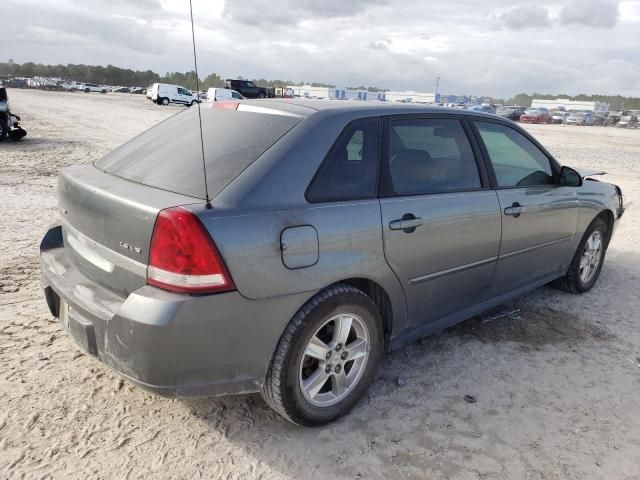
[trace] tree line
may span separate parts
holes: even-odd
[[[155,82],[172,83],[179,84],[190,89],[196,89],[196,76],[194,71],[184,73],[180,72],[171,72],[161,75],[151,70],[142,71],[122,68],[112,65],[103,66],[99,65],[69,64],[48,65],[31,62],[20,64],[10,60],[6,62],[0,62],[0,76],[29,77],[39,76],[53,78],[60,78],[65,80],[116,86],[136,86],[145,87]],[[224,80],[218,75],[213,73],[200,80],[200,88],[219,87],[224,86]]]
[[[48,65],[31,62],[20,64],[10,59],[6,62],[0,62],[0,76],[25,77],[41,76],[51,78],[60,78],[65,80],[115,86],[133,86],[146,87],[156,82],[176,84],[192,90],[196,89],[196,76],[195,71],[181,72],[167,72],[163,76],[151,70],[142,71],[122,68],[112,65],[103,66],[99,65],[69,64]],[[199,85],[201,89],[224,86],[224,79],[216,73],[212,73],[203,79],[199,79]],[[251,80],[257,85],[269,87],[292,85],[304,85],[306,82],[295,82],[288,80],[269,80],[261,78]],[[312,86],[333,88],[333,85],[321,83],[312,83]],[[248,80],[248,79],[240,76],[236,79]]]
[[[66,80],[116,86],[134,86],[145,87],[156,82],[176,84],[192,90],[196,89],[196,76],[195,71],[184,72],[169,72],[161,75],[151,70],[144,71],[120,68],[112,65],[102,66],[78,64],[56,65],[47,65],[31,62],[20,64],[10,59],[6,62],[0,62],[0,76],[8,76],[29,77],[38,76],[60,78]],[[640,97],[626,97],[619,95],[590,95],[582,94],[575,96],[561,94],[555,95],[535,93],[531,95],[520,93],[509,99],[492,99],[493,103],[516,105],[529,107],[533,98],[544,99],[566,98],[582,101],[597,101],[608,103],[611,109],[640,109]],[[296,82],[289,80],[270,80],[261,78],[251,80],[257,85],[268,87],[295,85],[304,85],[309,82]],[[216,73],[212,73],[203,79],[199,79],[199,85],[201,89],[224,86],[224,79]],[[317,87],[336,88],[332,84],[312,82],[311,86]],[[367,87],[361,86],[357,88],[373,91],[386,91],[375,87]],[[247,80],[243,76],[236,79]]]

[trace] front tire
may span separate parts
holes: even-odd
[[[597,217],[590,225],[587,229],[574,256],[567,272],[564,276],[556,280],[553,284],[558,288],[569,293],[575,294],[588,292],[595,284],[600,274],[604,260],[608,243],[608,230],[607,225],[601,217]]]
[[[379,312],[371,299],[363,292],[345,284],[338,284],[319,293],[300,309],[287,326],[278,344],[266,377],[262,395],[268,405],[286,419],[296,424],[310,426],[326,424],[346,414],[356,405],[373,381],[382,350],[382,324]]]
[[[0,142],[4,140],[7,136],[9,132],[8,119],[5,113],[3,112],[1,113],[0,114]]]

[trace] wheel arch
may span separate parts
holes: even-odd
[[[390,349],[390,341],[393,330],[393,326],[394,312],[392,303],[389,295],[385,289],[380,284],[373,280],[365,278],[355,277],[342,280],[329,286],[341,283],[349,285],[365,293],[374,303],[378,309],[382,320],[384,347],[385,351]]]
[[[614,218],[615,220],[614,213],[609,209],[605,209],[599,213],[595,218],[602,218],[605,222],[607,226],[607,239],[606,237],[607,246],[611,239],[613,231],[614,225]]]

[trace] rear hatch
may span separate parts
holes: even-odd
[[[93,164],[64,169],[59,178],[59,199],[65,245],[68,258],[86,277],[123,297],[145,285],[150,244],[156,219],[161,210],[179,205],[202,204],[205,194],[202,154],[198,124],[197,109],[193,108],[170,118],[131,140]],[[266,150],[303,118],[299,115],[289,114],[281,115],[202,108],[202,120],[209,195],[213,198]]]
[[[198,198],[205,199],[201,140],[197,108],[191,108],[160,123],[105,156],[95,164],[98,169],[131,181]],[[208,189],[210,198],[214,197],[238,175],[280,138],[304,118],[300,115],[268,108],[257,107],[250,104],[231,104],[243,110],[228,109],[224,104],[202,105],[201,114]]]
[[[99,171],[92,164],[64,169],[59,178],[59,200],[65,251],[70,262],[93,281],[124,297],[146,284],[146,269],[151,238],[157,215],[162,209],[178,205],[201,203],[198,199],[130,182]]]

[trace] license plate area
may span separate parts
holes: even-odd
[[[64,329],[82,349],[95,356],[98,355],[95,332],[93,324],[70,305],[64,299],[60,299],[59,321]]]

